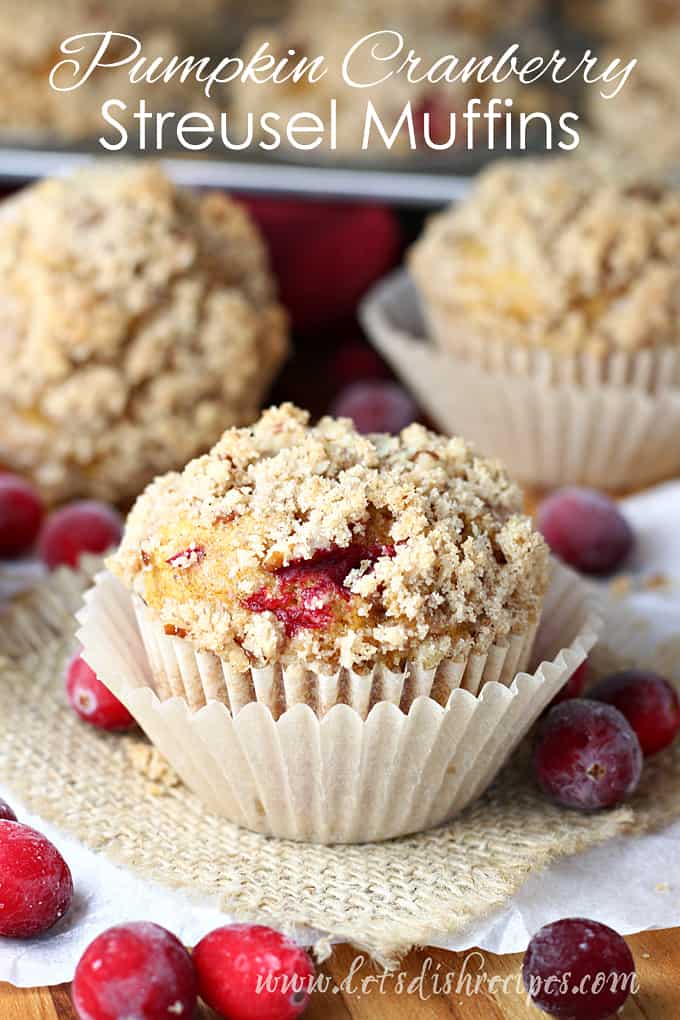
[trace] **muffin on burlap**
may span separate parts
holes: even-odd
[[[287,404],[267,411],[253,427],[228,430],[210,453],[151,483],[131,511],[121,546],[86,597],[79,634],[86,660],[125,705],[179,774],[212,809],[249,828],[287,838],[328,843],[382,839],[426,828],[453,816],[487,787],[519,741],[593,646],[597,627],[587,591],[574,574],[550,562],[545,542],[522,511],[520,493],[498,463],[480,458],[462,439],[442,437],[414,424],[397,436],[358,434],[349,420],[325,418],[312,428],[304,411]]]
[[[198,194],[176,187],[155,165],[128,166],[84,171],[69,179],[42,181],[8,202],[0,222],[0,298],[3,308],[2,346],[6,364],[0,380],[0,461],[34,479],[51,502],[77,496],[90,496],[125,504],[157,473],[179,466],[218,438],[226,426],[252,421],[287,348],[287,319],[277,301],[263,241],[244,209],[219,192]]]
[[[141,496],[129,516],[122,545],[108,565],[134,593],[140,623],[162,697],[177,692],[162,647],[171,637],[184,639],[220,663],[218,688],[193,686],[183,691],[195,708],[214,696],[236,709],[250,689],[251,670],[287,671],[301,680],[277,690],[276,714],[301,699],[318,708],[321,694],[309,671],[328,676],[343,671],[355,672],[363,706],[380,698],[382,671],[400,673],[409,662],[415,671],[403,694],[405,708],[416,694],[429,693],[444,705],[452,687],[460,683],[476,691],[485,678],[482,662],[494,646],[514,649],[502,673],[508,681],[526,665],[549,576],[546,545],[521,510],[521,495],[498,464],[478,458],[462,440],[442,438],[415,424],[396,437],[359,435],[349,420],[325,418],[310,428],[307,413],[285,404],[267,411],[251,429],[229,429],[210,453],[191,462],[182,473],[156,479]],[[415,680],[416,672],[429,673],[432,690],[424,691]],[[350,689],[339,692],[339,700],[353,700]]]
[[[531,485],[587,484],[615,490],[643,486],[680,471],[677,436],[680,425],[680,195],[657,182],[626,173],[605,174],[603,161],[564,158],[501,163],[484,172],[466,200],[433,217],[408,257],[411,276],[385,281],[363,304],[364,323],[384,355],[407,381],[433,419],[448,431],[461,431],[485,453],[501,458],[514,476]]]

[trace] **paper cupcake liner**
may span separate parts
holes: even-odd
[[[533,673],[519,672],[510,683],[486,681],[477,695],[461,686],[452,690],[445,708],[427,696],[415,696],[407,713],[388,700],[375,703],[365,718],[348,704],[336,704],[321,717],[306,704],[295,704],[276,719],[265,703],[251,700],[233,715],[223,702],[213,700],[194,712],[184,696],[160,700],[153,688],[152,667],[141,636],[130,594],[117,579],[107,572],[98,575],[79,615],[79,636],[86,660],[131,713],[183,780],[211,810],[248,829],[283,838],[328,844],[378,841],[422,830],[448,820],[484,791],[531,725],[592,649],[600,626],[592,592],[575,574],[557,565],[532,658],[540,664]]]
[[[652,396],[641,386],[596,385],[586,386],[550,381],[549,374],[512,374],[444,351],[426,340],[416,291],[408,275],[402,272],[385,280],[368,296],[362,307],[362,320],[373,342],[414,393],[432,418],[448,433],[461,433],[484,453],[501,458],[512,475],[525,484],[545,486],[581,484],[614,490],[639,488],[680,472],[680,389],[669,388]]]
[[[492,645],[487,653],[472,655],[463,661],[446,661],[434,669],[426,669],[414,661],[397,673],[377,665],[368,674],[342,669],[333,674],[323,674],[311,668],[272,666],[239,673],[214,653],[197,650],[188,639],[167,635],[163,626],[139,596],[133,595],[132,599],[139,629],[149,660],[153,687],[160,700],[182,696],[193,711],[214,700],[223,703],[234,716],[247,704],[256,702],[266,707],[276,719],[296,705],[306,704],[321,718],[338,704],[347,704],[364,720],[377,702],[389,702],[407,712],[418,697],[428,697],[445,706],[453,690],[460,688],[476,695],[485,683],[495,682],[509,685],[517,673],[525,669],[530,657],[538,625],[521,634],[511,635],[506,642]]]
[[[630,387],[641,393],[656,394],[670,388],[680,388],[680,345],[598,354],[588,351],[572,354],[556,353],[547,349],[523,348],[491,339],[486,331],[465,328],[463,310],[432,295],[424,287],[421,301],[423,314],[428,326],[427,332],[442,350],[457,357],[466,359],[489,372],[532,377],[547,385],[563,385],[585,387]]]

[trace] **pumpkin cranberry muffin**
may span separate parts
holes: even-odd
[[[608,356],[671,348],[680,353],[680,194],[650,181],[603,176],[597,169],[565,158],[539,161],[504,162],[484,172],[469,199],[434,217],[410,254],[410,267],[429,315],[435,338],[446,348],[483,361],[493,347],[542,351],[559,358],[591,357],[605,366]]]
[[[0,462],[32,478],[51,501],[86,495],[119,503],[130,501],[158,473],[180,465],[217,439],[226,426],[252,421],[287,348],[286,316],[275,299],[275,288],[262,239],[243,208],[221,193],[196,194],[175,186],[155,165],[128,166],[84,171],[69,179],[42,181],[10,201],[0,222],[0,301],[4,310],[0,343],[5,368],[0,378]]]
[[[521,496],[498,463],[477,457],[462,439],[438,436],[415,424],[396,436],[358,434],[350,420],[325,418],[311,428],[306,413],[288,404],[267,410],[253,427],[228,430],[210,453],[190,462],[181,474],[172,473],[155,480],[139,498],[129,516],[121,547],[107,565],[135,595],[145,641],[154,627],[177,645],[184,675],[187,647],[218,657],[224,674],[299,666],[328,676],[344,668],[362,674],[380,667],[397,673],[410,663],[433,672],[447,662],[464,663],[522,638],[522,662],[515,661],[508,682],[526,663],[548,581],[548,551],[521,507]],[[147,645],[156,674],[168,671],[166,649],[153,650],[154,636]],[[189,700],[228,696],[217,688]],[[448,689],[431,695],[446,700]]]

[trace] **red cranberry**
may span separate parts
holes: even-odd
[[[220,928],[207,935],[194,950],[193,959],[197,970],[200,996],[212,1009],[230,1020],[293,1020],[303,1012],[308,1003],[314,975],[314,967],[308,953],[277,932],[265,926],[241,924]]]
[[[358,340],[352,340],[341,345],[333,356],[330,367],[330,376],[335,387],[343,387],[355,382],[370,379],[383,378],[387,375],[385,364],[375,350],[366,343]]]
[[[638,739],[624,716],[612,706],[584,699],[571,699],[551,709],[539,728],[534,749],[533,762],[538,782],[546,794],[563,806],[592,810],[616,805],[637,788],[642,770],[642,754]]]
[[[587,676],[588,662],[586,659],[574,672],[564,686],[552,701],[551,705],[555,705],[567,700],[580,697],[584,691]]]
[[[44,562],[52,569],[60,565],[76,567],[83,553],[101,554],[105,552],[119,543],[122,533],[122,522],[118,513],[106,505],[93,501],[81,501],[66,506],[54,512],[47,520],[41,532],[39,540],[39,553]]]
[[[371,546],[355,543],[347,547],[317,551],[310,559],[297,560],[274,571],[275,585],[271,587],[265,585],[246,598],[243,605],[252,612],[272,612],[284,626],[288,637],[293,637],[300,629],[323,629],[331,623],[333,616],[333,608],[338,597],[348,601],[351,593],[343,586],[347,576],[362,563],[368,561],[370,567],[382,556],[394,556],[394,546]]]
[[[630,554],[634,543],[634,535],[628,523],[614,502],[603,494],[594,490],[573,487],[558,490],[543,501],[537,510],[537,525],[554,553],[565,562],[581,572],[598,575],[609,574],[619,567]]]
[[[67,697],[71,706],[80,718],[96,727],[111,731],[121,731],[133,728],[136,724],[134,719],[125,707],[97,677],[89,665],[78,655],[73,658],[67,667],[66,684]]]
[[[0,558],[15,558],[26,554],[31,548],[37,537],[43,519],[44,511],[43,504],[36,490],[27,482],[13,474],[0,474]]]
[[[30,938],[46,932],[66,914],[71,904],[73,893],[73,884],[70,870],[56,847],[44,836],[31,828],[13,821],[0,821],[0,936],[16,938]]]
[[[429,141],[436,145],[445,145],[457,141],[452,115],[452,111],[443,104],[440,98],[434,95],[428,95],[413,109],[413,120],[417,142],[422,141],[426,134],[426,116],[427,118],[427,134]]]
[[[144,922],[135,922],[110,928],[97,937],[86,949],[77,966],[72,988],[73,1004],[80,1020],[169,1020],[176,1017],[191,1020],[196,1003],[196,974],[190,955],[173,934],[156,924]]]
[[[7,803],[7,802],[0,798],[0,820],[13,821],[17,821],[16,815],[12,809]]]
[[[534,935],[525,953],[523,964],[523,981],[532,1001],[546,1013],[561,1020],[604,1020],[617,1012],[626,1000],[630,992],[636,990],[637,979],[633,957],[625,941],[616,931],[601,923],[582,918],[569,918],[546,925]]]
[[[653,755],[668,746],[674,739],[680,728],[680,703],[673,687],[661,676],[644,670],[632,669],[617,673],[603,680],[595,686],[590,696],[598,700],[612,705],[624,715],[637,735],[644,755]]]
[[[351,384],[340,393],[332,405],[331,412],[334,416],[350,418],[358,431],[364,434],[373,433],[387,433],[396,434],[419,418],[419,411],[414,401],[406,391],[396,383],[377,380],[368,380]]]
[[[248,198],[243,199],[268,242],[274,271],[278,279],[281,300],[290,312],[295,331],[309,333],[352,317],[361,298],[371,285],[399,263],[404,245],[397,216],[387,206],[365,203],[307,201],[294,199]]]

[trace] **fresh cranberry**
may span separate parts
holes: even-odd
[[[196,1003],[197,993],[196,973],[190,956],[179,940],[167,930],[153,923],[135,922],[110,928],[97,937],[86,949],[77,966],[72,988],[73,1004],[80,1020],[168,1020],[175,1017],[191,1020]]]
[[[288,637],[292,637],[301,629],[322,629],[329,625],[333,616],[333,607],[338,597],[348,601],[351,593],[343,586],[347,576],[362,563],[368,561],[370,567],[382,556],[394,556],[394,546],[369,546],[356,543],[346,547],[318,551],[309,559],[295,561],[272,572],[276,583],[273,587],[263,586],[244,600],[244,606],[252,612],[272,612],[284,626]]]
[[[676,692],[667,680],[654,673],[638,669],[632,669],[612,675],[598,683],[590,693],[591,697],[612,705],[624,715],[637,735],[644,755],[653,755],[668,746],[675,738],[680,728],[680,704]]]
[[[71,660],[67,668],[66,681],[66,690],[69,703],[79,717],[94,726],[109,731],[121,731],[133,728],[136,724],[134,719],[125,707],[97,677],[89,665],[78,655]]]
[[[303,1012],[308,1003],[315,971],[311,959],[305,951],[279,933],[265,926],[241,924],[220,928],[207,935],[194,950],[193,959],[197,970],[200,996],[211,1008],[229,1020],[293,1020]]]
[[[330,367],[330,375],[335,386],[339,388],[360,381],[384,378],[387,374],[385,364],[375,350],[366,343],[358,340],[352,340],[344,343],[339,346],[332,359]]]
[[[604,1020],[618,1011],[636,986],[636,970],[631,952],[623,938],[614,930],[601,923],[582,918],[568,918],[546,925],[534,935],[525,953],[522,972],[524,984],[533,1002],[546,1013],[561,1020]]]
[[[584,690],[587,676],[588,666],[588,662],[586,659],[574,672],[564,686],[555,697],[551,703],[551,707],[564,701],[580,697]]]
[[[295,330],[305,334],[353,317],[358,302],[371,285],[399,263],[403,246],[401,231],[396,215],[386,206],[367,203],[332,202],[243,197],[244,201],[268,242],[273,268],[278,280],[281,300],[290,312]]]
[[[559,490],[547,497],[540,505],[537,512],[537,525],[554,553],[567,564],[584,573],[599,575],[610,574],[624,562],[631,552],[634,542],[634,535],[626,519],[613,501],[604,494],[590,489],[572,487]]]
[[[584,699],[571,699],[551,709],[539,728],[534,749],[533,762],[538,782],[546,794],[564,806],[592,810],[616,805],[637,788],[642,771],[642,753],[638,739],[624,716],[612,706]]]
[[[15,558],[26,554],[32,547],[37,537],[44,515],[43,504],[36,490],[26,481],[12,474],[0,474],[0,558]]]
[[[66,914],[71,904],[73,893],[73,884],[70,870],[58,850],[46,837],[29,827],[14,821],[2,820],[0,824],[0,936],[16,938],[30,938],[46,932]]]
[[[60,565],[77,566],[81,555],[85,553],[98,554],[105,552],[119,543],[122,533],[122,522],[119,514],[109,506],[93,501],[82,501],[73,503],[54,512],[47,520],[42,529],[39,539],[39,553],[44,562],[52,569]]]
[[[12,821],[16,822],[17,820],[16,816],[14,812],[7,802],[0,798],[0,820]]]
[[[387,433],[396,434],[419,418],[419,410],[411,397],[399,384],[388,381],[369,380],[351,384],[340,393],[332,405],[331,412],[334,416],[350,418],[358,431],[364,434],[375,433]]]

